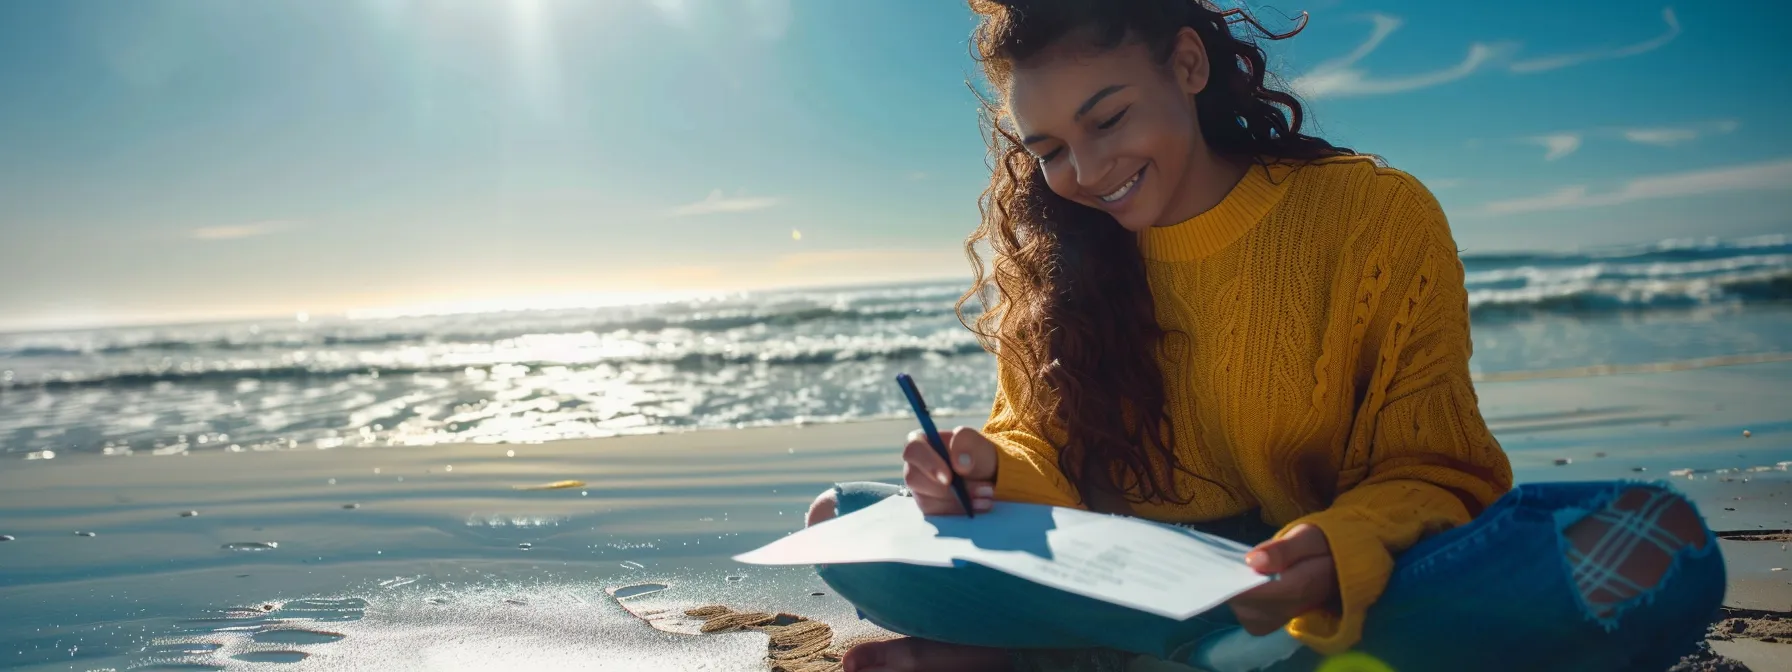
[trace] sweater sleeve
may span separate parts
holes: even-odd
[[[1316,526],[1325,534],[1333,554],[1340,591],[1339,604],[1297,617],[1287,628],[1292,635],[1321,653],[1334,654],[1351,648],[1360,638],[1367,608],[1379,598],[1391,574],[1395,556],[1429,534],[1464,524],[1512,487],[1511,465],[1481,416],[1468,365],[1471,353],[1468,306],[1463,270],[1443,212],[1428,192],[1407,177],[1396,189],[1389,215],[1399,219],[1389,230],[1414,234],[1408,239],[1422,244],[1415,254],[1395,254],[1388,264],[1415,263],[1417,268],[1393,269],[1395,279],[1406,278],[1404,296],[1392,295],[1394,316],[1379,346],[1379,358],[1369,395],[1357,413],[1373,415],[1373,424],[1358,424],[1369,432],[1367,474],[1361,482],[1335,498],[1330,507],[1293,521],[1281,534],[1302,523]]]
[[[1058,452],[1051,441],[1037,430],[1028,427],[1016,408],[1020,401],[1024,382],[1019,372],[998,356],[998,386],[990,417],[982,431],[997,446],[998,462],[995,487],[995,498],[1000,501],[1012,501],[1080,508],[1080,497],[1058,466]]]

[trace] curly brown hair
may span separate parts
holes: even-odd
[[[1004,106],[985,100],[983,117],[992,165],[991,181],[980,199],[981,224],[965,243],[975,274],[973,286],[957,303],[960,317],[1025,385],[1009,392],[1015,410],[1040,436],[1052,437],[1059,450],[1058,464],[1086,502],[1187,502],[1193,497],[1177,491],[1175,471],[1194,474],[1178,461],[1168,429],[1165,383],[1157,358],[1162,342],[1173,335],[1159,327],[1137,239],[1105,213],[1058,196],[1048,187],[1041,167],[1008,126]],[[1305,12],[1294,30],[1276,35],[1240,9],[1220,10],[1204,0],[968,0],[981,20],[973,35],[973,52],[992,88],[1004,91],[1015,67],[1065,39],[1079,40],[1075,46],[1104,51],[1129,43],[1142,44],[1159,64],[1168,61],[1181,28],[1192,27],[1202,40],[1211,69],[1209,83],[1194,99],[1200,137],[1215,152],[1266,167],[1268,162],[1310,160],[1355,152],[1302,133],[1303,109],[1297,98],[1273,84],[1264,52],[1251,38],[1233,35],[1233,23],[1247,24],[1268,40],[1289,38],[1305,26]],[[966,319],[965,305],[975,297],[985,306],[973,323]],[[994,258],[987,273],[976,246],[988,243]]]

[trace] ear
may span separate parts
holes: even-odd
[[[1193,96],[1203,91],[1209,82],[1211,66],[1202,38],[1193,27],[1185,26],[1177,32],[1169,59],[1169,64],[1173,76],[1186,95]]]

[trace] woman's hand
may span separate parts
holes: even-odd
[[[1246,563],[1260,574],[1280,574],[1279,579],[1253,589],[1233,598],[1229,603],[1244,629],[1254,636],[1266,635],[1283,627],[1296,617],[1315,609],[1330,606],[1339,595],[1338,580],[1328,540],[1320,529],[1311,525],[1299,525],[1282,537],[1261,544],[1245,556]]]
[[[995,445],[976,430],[960,427],[939,433],[952,458],[950,467],[937,454],[920,431],[911,432],[903,452],[905,484],[913,494],[923,513],[930,515],[957,515],[965,513],[950,484],[951,469],[963,477],[974,511],[980,513],[992,509],[997,458]]]

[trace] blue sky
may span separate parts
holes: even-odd
[[[256,0],[67,0],[0,3],[0,329],[354,310],[424,304],[548,305],[648,292],[955,277],[966,273],[959,242],[976,222],[975,199],[986,179],[965,42],[973,19],[956,0]],[[1792,133],[1780,119],[1792,103],[1782,31],[1792,6],[1771,0],[1677,6],[1630,1],[1462,3],[1310,0],[1273,6],[1313,14],[1305,34],[1271,46],[1272,64],[1309,101],[1318,132],[1418,175],[1443,201],[1465,251],[1539,249],[1792,231]]]

